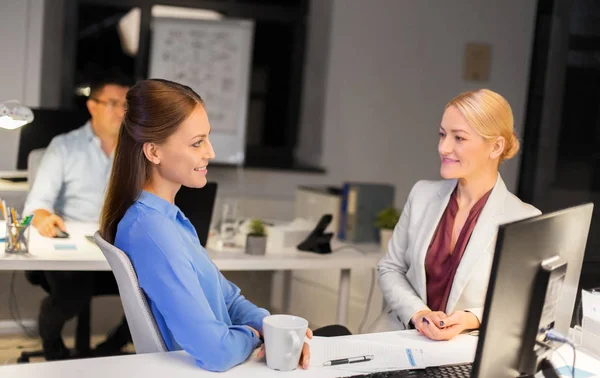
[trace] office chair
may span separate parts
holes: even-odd
[[[28,163],[27,167],[28,175],[28,189],[31,190],[32,186],[42,159],[45,152],[46,148],[39,148],[41,149],[36,149],[30,152],[28,156]]]
[[[75,348],[72,354],[77,357],[85,357],[91,355],[90,340],[91,302],[77,316],[77,322],[75,334]],[[28,163],[27,167],[28,173],[28,186],[30,190],[34,180],[46,148],[32,150],[28,156]],[[50,294],[50,288],[47,282],[43,271],[25,271],[25,278],[34,286],[41,286],[46,293]],[[32,357],[44,357],[44,350],[24,351],[17,360],[18,363],[28,363]]]
[[[139,286],[137,276],[130,260],[124,252],[104,240],[97,231],[94,236],[94,240],[99,247],[106,258],[116,279],[122,303],[129,327],[135,348],[137,354],[163,352],[167,351],[166,345],[158,328],[143,291]]]

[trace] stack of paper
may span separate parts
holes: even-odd
[[[374,356],[373,360],[365,362],[337,365],[331,367],[331,368],[357,372],[371,372],[391,370],[400,370],[424,367],[423,357],[423,353],[422,349],[412,348],[396,344],[389,344],[364,340],[357,340],[350,338],[315,338],[310,342],[311,354],[311,366],[323,366],[323,362],[339,359],[371,355]]]

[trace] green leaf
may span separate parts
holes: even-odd
[[[266,233],[265,226],[263,221],[259,219],[252,219],[250,225],[250,234],[256,236],[266,236]]]
[[[375,226],[380,229],[394,229],[399,220],[401,213],[393,207],[389,207],[382,210],[378,213],[376,219]]]

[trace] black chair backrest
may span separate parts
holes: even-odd
[[[175,198],[175,203],[188,218],[195,228],[202,245],[205,246],[207,241],[218,187],[217,182],[209,182],[202,188],[190,188],[182,186]]]

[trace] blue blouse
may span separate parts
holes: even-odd
[[[245,361],[261,341],[247,325],[261,332],[263,318],[270,314],[267,310],[259,308],[240,294],[240,289],[224,277],[201,245],[194,227],[178,207],[145,190],[128,210],[118,225],[115,245],[129,256],[138,277],[139,283],[145,293],[157,324],[169,350],[185,350],[194,357],[201,368],[213,371],[224,371]]]

